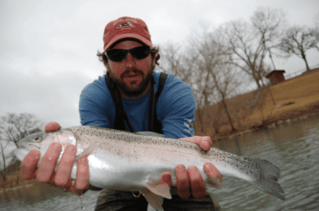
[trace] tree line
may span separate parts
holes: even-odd
[[[273,57],[282,58],[286,58],[295,55],[304,60],[307,70],[310,70],[307,60],[306,52],[311,49],[317,49],[319,52],[319,21],[315,21],[315,27],[309,27],[292,25],[288,25],[284,12],[280,9],[258,8],[251,17],[249,21],[237,20],[223,24],[216,28],[212,28],[202,23],[199,32],[192,34],[188,40],[182,45],[178,45],[170,43],[160,46],[161,63],[159,67],[161,71],[173,74],[190,85],[193,90],[197,106],[197,119],[200,123],[203,116],[203,109],[217,103],[224,111],[227,117],[232,130],[236,130],[233,125],[231,116],[227,107],[226,99],[238,95],[238,87],[248,80],[256,83],[258,91],[266,85],[265,76],[270,72],[276,68]],[[314,20],[319,20],[319,12]],[[219,120],[217,115],[215,122]]]

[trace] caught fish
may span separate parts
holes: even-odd
[[[277,182],[280,175],[280,169],[268,161],[256,158],[242,157],[215,148],[211,148],[208,152],[204,151],[197,145],[191,142],[180,140],[165,138],[162,135],[151,132],[140,132],[134,133],[98,127],[88,126],[77,126],[79,127],[66,128],[56,132],[46,132],[32,134],[26,137],[19,142],[19,148],[14,151],[15,155],[21,162],[28,152],[35,148],[41,152],[41,158],[49,146],[52,142],[57,142],[62,143],[63,149],[69,144],[74,144],[77,148],[77,153],[71,175],[72,179],[76,179],[76,160],[83,156],[88,155],[89,171],[89,181],[91,185],[95,187],[121,191],[140,191],[152,207],[158,210],[162,210],[163,197],[171,200],[169,185],[160,183],[161,175],[165,172],[171,172],[174,187],[176,180],[174,169],[178,164],[184,164],[186,168],[190,166],[196,166],[199,170],[206,184],[207,192],[212,195],[214,188],[223,188],[223,184],[218,179],[208,177],[203,170],[203,164],[210,161],[219,171],[221,175],[226,176],[234,177],[245,180],[264,192],[271,194],[283,200],[285,199],[283,190]],[[62,149],[60,159],[63,153]]]

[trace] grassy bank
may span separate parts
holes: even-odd
[[[220,105],[214,105],[208,108],[203,109],[202,113],[202,118],[196,117],[195,126],[197,136],[198,135],[208,135],[215,139],[227,137],[233,134],[240,133],[246,131],[257,130],[272,126],[288,120],[297,118],[319,112],[319,71],[314,70],[308,73],[276,85],[264,88],[260,93],[256,91],[227,100],[227,103],[236,131],[232,131],[226,116]],[[201,119],[201,122],[197,120]]]

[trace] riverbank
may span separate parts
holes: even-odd
[[[208,108],[202,109],[202,118],[196,117],[195,125],[196,135],[208,135],[214,140],[219,141],[232,136],[254,131],[258,131],[281,124],[286,122],[295,121],[306,118],[310,115],[316,115],[319,111],[319,70],[315,70],[299,76],[276,85],[264,88],[261,92],[256,91],[230,99],[226,101],[235,130],[233,131],[224,112],[219,105],[214,105]],[[197,120],[202,119],[202,124]]]

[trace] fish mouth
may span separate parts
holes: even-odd
[[[21,142],[18,146],[18,148],[23,149],[29,150],[32,151],[30,150],[35,149],[39,150],[40,148],[41,147],[37,146],[38,145],[34,143],[30,143],[23,142],[22,144]]]

